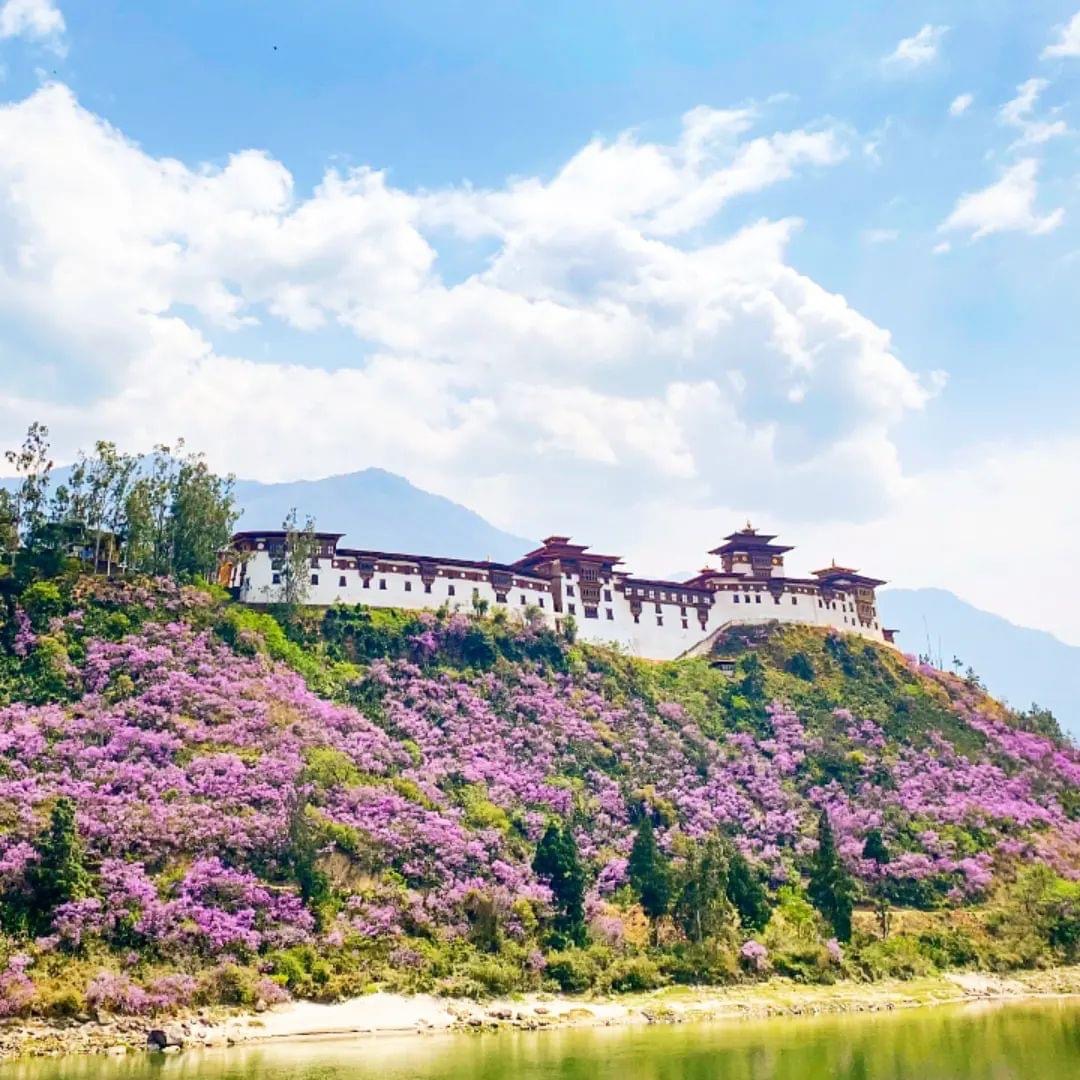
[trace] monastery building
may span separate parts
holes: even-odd
[[[792,550],[747,524],[710,552],[720,562],[684,582],[636,578],[621,568],[621,557],[595,553],[563,536],[549,536],[541,546],[509,564],[344,548],[338,545],[343,534],[317,533],[306,602],[312,605],[353,604],[411,609],[492,610],[537,611],[556,629],[570,616],[580,639],[599,644],[616,644],[635,656],[664,660],[707,651],[718,633],[730,625],[779,621],[827,627],[879,641],[892,641],[892,633],[881,628],[874,590],[885,582],[837,565],[813,572],[810,578],[788,577],[784,571],[784,555]],[[259,605],[281,601],[286,535],[283,531],[238,532],[222,563],[222,580],[242,602]]]

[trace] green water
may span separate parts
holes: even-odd
[[[18,1063],[0,1068],[0,1080],[404,1080],[712,1080],[976,1080],[1077,1080],[1080,1076],[1080,1005],[1064,1003],[924,1009],[884,1015],[609,1029],[325,1041],[115,1059],[88,1058]]]

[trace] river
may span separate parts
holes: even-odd
[[[715,1080],[1076,1080],[1080,1075],[1080,1005],[1073,1001],[918,1008],[897,1013],[717,1023],[417,1037],[390,1037],[245,1046],[168,1055],[132,1055],[123,1059],[77,1058],[19,1062],[0,1067],[0,1080],[361,1080]]]

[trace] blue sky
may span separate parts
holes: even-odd
[[[469,504],[516,533],[564,528],[627,548],[657,571],[685,564],[729,515],[752,513],[796,533],[815,555],[843,543],[895,581],[951,586],[984,605],[1080,642],[1080,616],[1033,592],[1017,568],[1027,552],[1019,538],[975,558],[1001,520],[1034,519],[1076,554],[1075,468],[1080,370],[1074,300],[1080,280],[1077,87],[1080,76],[1080,0],[960,3],[309,3],[0,0],[0,161],[0,258],[8,300],[0,299],[0,433],[9,442],[33,415],[49,418],[63,454],[98,432],[139,445],[182,426],[223,467],[270,479],[380,465]],[[700,522],[679,533],[688,550],[671,552],[670,520]],[[364,167],[382,172],[378,192],[355,179]],[[349,189],[326,196],[328,169]],[[212,387],[250,409],[224,408]]]

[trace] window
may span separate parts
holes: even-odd
[[[346,575],[340,575],[339,578],[339,587],[346,587],[347,583]]]
[[[796,596],[792,596],[791,598],[791,602],[793,605],[797,605],[798,601],[797,597]]]
[[[736,593],[734,596],[734,602],[736,603],[740,603],[740,595]]]
[[[663,609],[661,603],[655,603],[654,607],[657,614],[661,614]]]
[[[448,584],[448,596],[452,596],[456,595],[456,590],[454,584]]]
[[[594,619],[598,618],[598,608],[587,606],[584,609],[584,613],[586,618]]]
[[[685,617],[681,621],[682,629],[687,631],[688,627],[688,621]]]
[[[684,617],[687,615],[686,607],[682,606],[680,610],[680,615]]]
[[[281,583],[281,577],[280,573],[276,572],[272,574],[272,583],[276,585]]]
[[[424,592],[427,594],[431,594],[432,590],[432,582],[424,582]]]
[[[407,593],[412,591],[412,582],[407,579],[404,583],[404,589]]]
[[[575,605],[571,603],[568,606],[568,613],[573,616],[576,612]]]
[[[496,602],[505,604],[507,601],[507,593],[502,593],[496,592]]]
[[[662,628],[663,624],[663,618],[661,614],[656,617],[657,626]]]
[[[614,614],[612,608],[606,608],[606,616],[607,620],[612,621],[614,620]]]
[[[773,597],[775,605],[779,605],[781,601],[780,596],[776,595],[773,596]]]
[[[520,602],[522,606],[527,605],[528,601],[527,597],[523,592],[520,596]]]
[[[385,579],[379,579],[379,586],[380,590],[387,590],[387,583]]]
[[[541,609],[545,607],[545,600],[543,596],[538,597],[538,605]]]
[[[761,594],[756,592],[755,597],[755,602],[759,604],[761,603]]]
[[[363,589],[370,589],[370,578],[363,578]]]
[[[612,591],[606,588],[603,592],[603,598],[605,602],[612,602]]]
[[[574,596],[574,590],[572,585],[568,585],[566,589],[566,594],[571,597]]]
[[[319,585],[319,575],[316,573],[312,573],[310,579],[311,585]]]
[[[633,620],[635,624],[639,624],[640,622],[640,617],[638,614],[634,614],[633,619]]]

